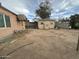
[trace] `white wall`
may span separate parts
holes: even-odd
[[[53,29],[55,26],[55,22],[53,21],[38,21],[38,28],[41,29]],[[44,24],[41,24],[42,23]]]

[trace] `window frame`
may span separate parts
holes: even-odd
[[[10,28],[11,27],[11,23],[10,18],[9,16],[5,15],[5,27]],[[6,16],[9,17],[9,21],[10,23],[8,27],[7,25]]]
[[[3,27],[0,27],[0,28],[4,28],[5,27],[4,17],[2,13],[0,13],[3,19],[4,25]]]
[[[6,23],[8,23],[6,21],[6,17],[4,16],[8,16],[2,13],[1,12],[0,14],[2,14],[4,23],[4,27],[0,27],[0,29],[9,28],[11,28],[11,20],[10,23],[10,27],[8,27]],[[8,15],[9,19],[10,21],[10,17]]]

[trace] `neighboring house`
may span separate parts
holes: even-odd
[[[65,29],[70,29],[71,27],[69,23],[69,20],[58,20],[60,21],[56,22],[56,26],[54,27],[58,28]]]
[[[55,25],[55,21],[54,20],[46,19],[42,19],[38,21],[38,28],[41,29],[54,29]]]
[[[8,35],[14,32],[14,31],[23,30],[25,29],[24,26],[26,26],[22,22],[24,22],[25,20],[23,20],[23,19],[21,20],[21,19],[19,19],[17,20],[18,17],[17,17],[17,15],[4,7],[2,5],[0,5],[0,37],[4,37],[4,36]],[[19,20],[19,21],[18,21]]]
[[[21,14],[19,14],[18,16],[17,14],[17,19],[19,27],[17,27],[23,30],[26,28],[27,19],[25,15]]]

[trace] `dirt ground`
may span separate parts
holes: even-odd
[[[79,59],[79,52],[76,51],[76,49],[78,38],[79,30],[64,30],[60,29],[62,30],[33,30],[29,33],[25,34],[22,38],[12,41],[9,45],[6,45],[6,47],[0,51],[0,55],[5,56],[9,56],[8,59]]]

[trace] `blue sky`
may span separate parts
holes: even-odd
[[[0,0],[0,2],[1,2],[3,6],[17,14],[25,14],[29,20],[33,20],[31,19],[35,18],[35,11],[38,7],[40,3],[41,2],[45,0]],[[53,9],[51,16],[52,19],[56,18],[57,19],[58,18],[69,17],[69,16],[77,13],[78,15],[79,13],[79,0],[49,0]]]

